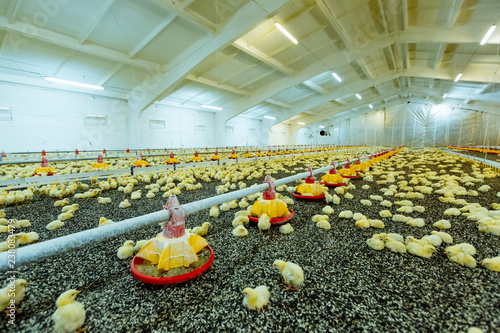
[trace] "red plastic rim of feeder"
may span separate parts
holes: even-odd
[[[348,176],[342,175],[343,178],[356,179],[360,177],[356,175],[357,176]]]
[[[320,182],[320,184],[330,187],[337,187],[344,186],[347,184],[341,183],[332,183]]]
[[[290,214],[284,217],[274,218],[273,217],[270,221],[271,225],[281,225],[290,220],[294,217],[294,213],[293,210],[289,210]],[[257,217],[251,216],[249,215],[248,217],[250,221],[257,223],[259,218]]]
[[[308,196],[302,195],[298,193],[294,192],[292,192],[292,194],[294,197],[308,201],[319,201],[326,197],[324,193],[320,194],[322,195],[314,196]]]
[[[131,270],[133,275],[138,279],[146,283],[152,284],[163,285],[180,283],[185,282],[194,278],[200,275],[206,271],[212,264],[214,259],[214,253],[212,248],[208,244],[205,248],[209,249],[211,253],[209,260],[204,265],[197,269],[191,272],[184,274],[176,276],[168,277],[154,277],[140,273],[135,266],[139,265],[143,262],[143,258],[135,256],[131,262]]]

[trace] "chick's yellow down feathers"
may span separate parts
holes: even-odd
[[[56,302],[57,309],[52,316],[52,320],[54,321],[54,330],[58,333],[65,333],[74,332],[80,329],[85,320],[86,312],[82,303],[74,301],[79,292],[78,290],[71,289],[60,295]]]
[[[261,286],[254,288],[255,289],[250,288],[246,288],[241,292],[246,295],[243,300],[243,304],[248,308],[252,310],[257,310],[260,312],[263,308],[263,307],[267,305],[269,300],[270,294],[267,286]]]
[[[21,279],[15,280],[13,285],[9,284],[5,287],[0,290],[0,311],[4,311],[11,303],[12,298],[17,306],[23,299],[25,295],[25,288],[28,284],[27,280]]]
[[[303,284],[304,280],[304,276],[303,269],[298,265],[289,261],[287,262],[280,260],[274,260],[273,266],[277,268],[280,272],[283,277],[286,284],[287,284],[287,288],[284,290],[288,290],[292,289],[292,284],[294,290],[299,290],[299,286]]]

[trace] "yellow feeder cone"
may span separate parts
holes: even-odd
[[[271,179],[270,175],[266,175],[265,181],[269,184],[269,189],[263,192],[263,198],[256,201],[252,206],[250,213],[252,216],[261,217],[264,213],[268,215],[271,219],[274,218],[284,217],[290,215],[290,211],[289,211],[285,202],[280,199],[276,199],[276,194],[274,184]]]
[[[324,183],[333,184],[343,184],[345,179],[339,174],[337,172],[336,165],[334,161],[332,161],[333,168],[329,171],[329,173],[321,177],[321,179]]]
[[[303,195],[310,194],[313,196],[318,196],[324,193],[325,189],[319,184],[315,182],[315,180],[314,176],[312,172],[312,168],[310,165],[308,170],[311,174],[310,176],[306,178],[305,183],[301,184],[296,187],[295,192],[300,194]]]
[[[169,209],[171,217],[169,222],[164,222],[164,231],[151,240],[138,252],[137,256],[144,259],[148,260],[159,269],[167,270],[183,266],[187,267],[192,263],[198,261],[197,253],[206,246],[208,245],[207,241],[202,237],[195,234],[185,233],[185,227],[184,213],[175,195],[171,195],[164,209]]]

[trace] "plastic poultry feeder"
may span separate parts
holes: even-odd
[[[216,154],[212,156],[211,159],[212,161],[216,161],[222,158],[221,157],[219,154],[218,149],[216,149],[215,153]]]
[[[109,165],[103,162],[103,157],[100,153],[98,156],[97,163],[93,164],[92,167],[95,168],[109,168]]]
[[[34,175],[42,176],[44,173],[48,176],[51,176],[56,173],[57,173],[57,169],[48,166],[48,159],[45,157],[42,158],[41,167],[36,169],[35,168]]]
[[[133,167],[148,167],[149,165],[149,163],[143,159],[143,156],[141,152],[139,155],[139,160],[133,162]]]
[[[351,179],[355,179],[359,178],[359,177],[354,169],[352,168],[351,167],[349,158],[347,158],[347,163],[344,167],[344,168],[339,170],[338,173],[342,175],[342,177]]]
[[[292,195],[297,198],[307,201],[319,201],[326,197],[325,196],[320,184],[316,184],[311,165],[308,169],[309,173],[310,171],[310,175],[305,179],[305,183],[298,185]],[[306,194],[313,194],[311,195],[304,195]]]
[[[238,155],[236,153],[234,149],[233,148],[232,153],[229,158],[230,159],[238,159]]]
[[[256,154],[256,157],[264,157],[265,155],[261,152],[260,148]]]
[[[198,151],[195,151],[195,155],[190,159],[190,162],[201,162],[203,161],[201,157],[199,157],[199,155]]]
[[[165,221],[163,225],[163,232],[159,234],[144,245],[131,262],[131,273],[138,279],[146,283],[164,285],[184,282],[192,279],[203,273],[213,264],[214,254],[212,249],[204,238],[195,234],[185,232],[185,225],[184,212],[176,196],[172,195],[168,200],[166,205],[162,209],[168,209],[171,217],[169,221]],[[144,274],[139,271],[137,266],[142,264],[146,260],[150,261],[157,269],[162,269],[166,271],[180,267],[187,267],[194,262],[198,261],[196,253],[200,252],[204,247],[210,251],[210,256],[207,262],[200,267],[188,273],[178,275],[169,277],[157,277]]]
[[[252,213],[248,217],[250,221],[257,223],[261,215],[265,213],[270,217],[271,217],[270,221],[271,225],[280,225],[292,219],[294,215],[293,211],[288,209],[286,203],[282,200],[276,198],[276,195],[274,183],[269,175],[267,175],[264,182],[269,184],[269,188],[263,192],[262,200],[261,198],[253,204],[250,212]],[[278,216],[272,216],[273,214],[268,212],[275,212]]]
[[[344,178],[339,174],[337,172],[336,166],[334,161],[332,161],[332,165],[333,167],[329,172],[328,174],[321,177],[322,182],[320,182],[320,183],[329,187],[336,187],[343,186],[347,185],[343,182]]]
[[[174,153],[172,152],[171,151],[170,156],[166,161],[166,164],[170,165],[176,163],[176,164],[179,163],[177,159],[174,157]]]
[[[248,149],[244,155],[245,158],[250,158],[254,156],[249,152],[249,151]]]

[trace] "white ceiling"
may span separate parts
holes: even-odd
[[[58,0],[50,1],[0,0],[0,81],[25,85],[68,89],[45,81],[43,77],[47,76],[103,86],[106,90],[89,93],[125,99],[140,115],[154,102],[198,109],[204,104],[224,108],[216,113],[223,121],[239,115],[262,118],[265,114],[276,117],[276,122],[291,122],[296,128],[316,123],[337,113],[367,108],[370,102],[376,110],[393,101],[427,101],[441,104],[443,94],[448,93],[446,102],[482,111],[500,113],[500,28],[495,31],[485,46],[479,43],[491,25],[500,23],[500,0],[490,0],[178,0]],[[284,26],[299,42],[296,46],[275,27],[275,21]],[[332,77],[332,70],[344,80],[340,83]],[[459,82],[453,82],[458,73],[464,73]],[[297,120],[306,124],[296,126]],[[361,93],[361,101],[354,96]]]

